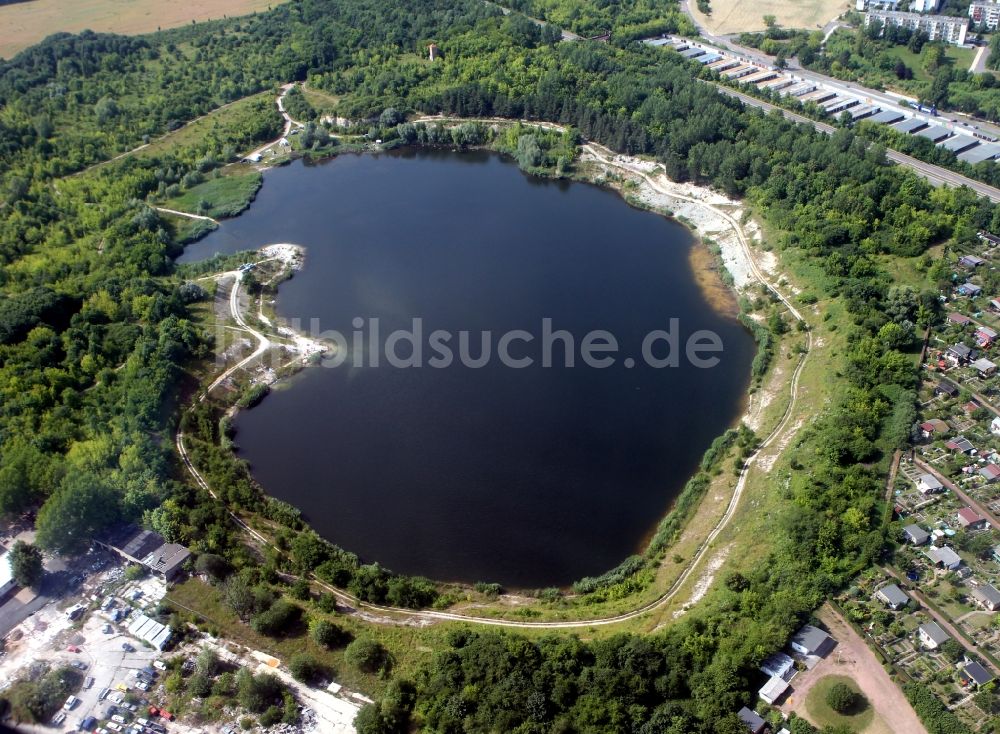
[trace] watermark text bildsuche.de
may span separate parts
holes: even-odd
[[[597,329],[579,335],[554,327],[552,318],[544,318],[535,332],[519,328],[502,332],[437,329],[427,330],[423,318],[413,318],[409,328],[385,331],[379,318],[355,317],[349,333],[321,329],[319,319],[309,319],[309,329],[302,329],[302,319],[290,319],[289,326],[295,331],[330,346],[320,361],[321,366],[416,368],[420,367],[443,368],[459,365],[474,369],[482,368],[495,362],[512,369],[523,369],[537,365],[560,368],[583,366],[598,369],[621,365],[629,369],[640,364],[653,368],[675,368],[685,364],[704,369],[719,365],[723,345],[721,337],[713,331],[700,329],[685,335],[678,318],[670,318],[665,328],[646,332],[636,356],[622,355],[618,340],[611,331]]]

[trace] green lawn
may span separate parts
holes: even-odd
[[[914,79],[919,81],[930,82],[933,78],[933,74],[927,73],[923,67],[920,54],[915,54],[905,46],[895,46],[886,50],[885,53],[900,59],[913,71]],[[976,49],[967,49],[948,45],[945,50],[945,59],[955,70],[968,69],[975,55]]]
[[[809,693],[806,702],[806,708],[811,718],[816,725],[822,728],[837,726],[845,726],[852,732],[863,732],[871,723],[875,715],[871,705],[866,702],[853,713],[846,715],[839,714],[828,706],[826,702],[826,696],[829,690],[837,683],[844,683],[857,693],[862,693],[850,677],[839,675],[829,675],[817,681]]]
[[[212,178],[185,191],[180,195],[164,202],[164,207],[195,214],[202,214],[216,218],[236,215],[249,205],[262,183],[262,175],[249,167],[246,171]]]

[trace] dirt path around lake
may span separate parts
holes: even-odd
[[[700,544],[682,572],[666,591],[655,599],[627,612],[602,618],[562,621],[518,621],[431,610],[412,610],[365,603],[346,593],[317,579],[313,582],[335,595],[355,613],[377,612],[404,618],[406,623],[428,624],[437,621],[460,621],[492,626],[523,628],[579,628],[617,624],[637,618],[673,602],[706,561],[715,554],[714,542],[727,527],[735,515],[746,486],[747,476],[762,455],[787,443],[802,422],[790,420],[797,402],[799,377],[807,361],[812,342],[811,333],[806,330],[807,350],[799,358],[790,378],[789,401],[781,418],[771,432],[760,442],[759,447],[746,461],[724,513]],[[750,238],[736,217],[720,208],[731,203],[709,189],[678,184],[667,179],[659,167],[650,168],[650,162],[619,155],[595,143],[588,143],[583,146],[584,155],[591,161],[611,172],[628,175],[658,194],[668,196],[708,215],[716,233],[730,227],[735,244],[729,257],[742,259],[746,274],[775,294],[795,320],[803,321],[803,317],[787,297],[774,286],[756,260]],[[252,356],[226,371],[225,378],[266,352],[274,335],[265,334],[246,325],[236,293],[239,285],[237,280],[229,303],[233,319],[259,342]],[[205,480],[189,460],[181,432],[175,436],[178,450],[188,470],[202,487],[212,492]],[[714,575],[709,571],[691,592],[687,607],[706,593]],[[236,523],[259,543],[270,543],[235,515],[230,513]],[[209,389],[221,383],[218,377]],[[548,129],[559,127],[547,122]],[[439,122],[448,121],[444,118],[433,118]]]

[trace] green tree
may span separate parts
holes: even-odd
[[[345,650],[345,662],[366,673],[375,673],[383,669],[389,662],[388,652],[381,644],[369,638],[358,638],[351,642]]]
[[[348,633],[340,627],[324,619],[316,619],[310,625],[310,635],[315,642],[321,646],[330,649],[343,644],[349,639]]]
[[[34,587],[41,580],[44,573],[42,552],[39,548],[18,539],[10,550],[9,560],[13,577],[18,585],[24,587]]]
[[[293,656],[289,662],[289,669],[295,679],[305,683],[311,684],[318,680],[324,673],[324,668],[320,662],[313,656],[307,653],[300,653]]]
[[[68,474],[61,486],[45,503],[39,511],[36,522],[37,535],[35,540],[42,548],[62,553],[70,553],[82,549],[93,536],[120,518],[119,499],[114,489],[102,478],[91,471]]]
[[[860,701],[860,697],[858,693],[847,684],[843,682],[835,682],[827,692],[825,696],[826,703],[835,711],[842,714],[848,713],[856,708]]]

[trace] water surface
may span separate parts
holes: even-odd
[[[517,355],[539,354],[542,318],[580,339],[591,329],[610,330],[622,346],[616,366],[604,369],[562,367],[562,350],[553,350],[559,367],[510,369],[494,361],[484,368],[398,369],[386,366],[306,370],[237,420],[239,449],[268,493],[298,506],[321,535],[393,570],[446,580],[495,581],[517,587],[560,585],[607,570],[639,548],[697,466],[702,452],[739,414],[747,386],[753,342],[736,320],[713,311],[697,287],[688,261],[693,240],[686,228],[656,215],[631,209],[614,193],[584,184],[554,183],[526,176],[514,165],[490,153],[410,152],[376,156],[343,156],[322,165],[294,164],[268,172],[257,200],[249,210],[188,249],[186,260],[280,241],[307,246],[306,268],[280,287],[279,315],[351,334],[353,318],[379,318],[382,336],[420,316],[426,333],[436,329],[502,332],[521,328],[536,334],[536,343],[513,348]],[[667,327],[672,317],[680,319],[682,339],[698,329],[712,329],[723,339],[721,362],[714,369],[624,367],[624,356],[638,357],[644,334]]]

